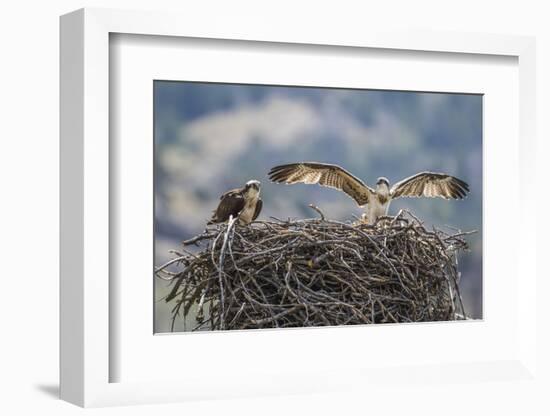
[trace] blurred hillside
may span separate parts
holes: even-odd
[[[468,238],[473,250],[461,259],[463,297],[467,310],[473,317],[481,317],[482,259],[482,97],[478,95],[447,94],[219,84],[156,81],[154,86],[155,114],[155,199],[156,265],[168,257],[167,249],[176,248],[180,241],[203,231],[206,221],[224,191],[241,186],[251,178],[261,180],[264,208],[260,218],[312,217],[313,213],[307,204],[316,203],[330,218],[348,220],[362,212],[349,197],[338,191],[311,185],[282,186],[269,183],[266,174],[273,165],[298,161],[316,161],[339,164],[372,186],[378,176],[387,176],[391,183],[423,170],[441,171],[455,175],[470,184],[471,194],[464,201],[447,201],[440,199],[398,199],[391,204],[390,213],[394,214],[401,208],[408,208],[428,224],[447,225],[465,230],[478,229],[479,233]],[[156,331],[165,331],[168,323],[169,305],[156,302]],[[157,282],[157,299],[166,292],[162,282]]]

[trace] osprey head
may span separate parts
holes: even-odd
[[[261,184],[258,180],[249,180],[245,185],[244,190],[246,194],[253,195],[259,194],[260,190]]]
[[[379,177],[376,183],[378,187],[385,185],[385,186],[389,188],[389,182],[387,178],[383,177]]]

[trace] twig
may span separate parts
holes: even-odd
[[[322,211],[316,206],[312,204],[309,204],[308,206],[317,212],[320,216],[323,221],[325,220],[325,217]]]

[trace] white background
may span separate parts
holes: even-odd
[[[540,138],[550,138],[548,119],[550,112],[550,33],[545,2],[525,1],[464,1],[458,2],[426,1],[380,1],[284,2],[257,2],[233,1],[216,4],[181,1],[69,1],[53,0],[48,2],[31,1],[5,2],[0,12],[0,22],[2,54],[0,99],[2,131],[0,157],[2,200],[0,216],[2,275],[2,300],[0,304],[3,330],[0,351],[1,396],[0,409],[4,414],[21,414],[33,412],[61,414],[81,413],[81,409],[57,400],[58,350],[58,15],[86,6],[176,10],[231,19],[244,14],[256,20],[280,21],[281,25],[322,26],[328,31],[338,31],[339,27],[356,27],[358,31],[366,25],[382,23],[390,27],[428,27],[432,29],[537,35],[538,109],[538,133]],[[362,394],[341,392],[330,395],[303,396],[91,410],[101,414],[149,414],[153,412],[208,414],[315,414],[411,413],[410,400],[419,393],[413,389],[395,395],[390,385],[386,393],[373,397],[366,392]],[[550,385],[533,388],[529,383],[513,384],[502,382],[473,386],[464,384],[433,386],[433,392],[416,411],[420,414],[548,414],[550,406],[547,397]],[[539,301],[539,372],[549,381],[549,308]],[[539,139],[539,179],[541,186],[547,173],[548,140]],[[548,229],[546,217],[537,219],[535,210],[532,220],[542,235]],[[544,280],[538,288],[538,293],[549,293],[550,285]],[[452,403],[441,401],[451,391],[457,393]],[[539,201],[539,210],[544,210],[543,195]],[[542,255],[546,251],[539,245]]]

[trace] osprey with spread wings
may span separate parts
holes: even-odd
[[[303,162],[277,166],[272,168],[269,173],[270,180],[277,183],[294,184],[298,183],[311,184],[317,184],[342,191],[355,200],[360,207],[367,206],[364,216],[368,223],[373,223],[381,216],[387,215],[391,200],[401,197],[440,197],[446,199],[463,199],[469,191],[469,187],[467,183],[455,177],[446,174],[430,172],[421,172],[395,183],[391,188],[388,179],[382,177],[378,178],[375,189],[368,186],[362,181],[341,167],[336,165],[313,162]]]

